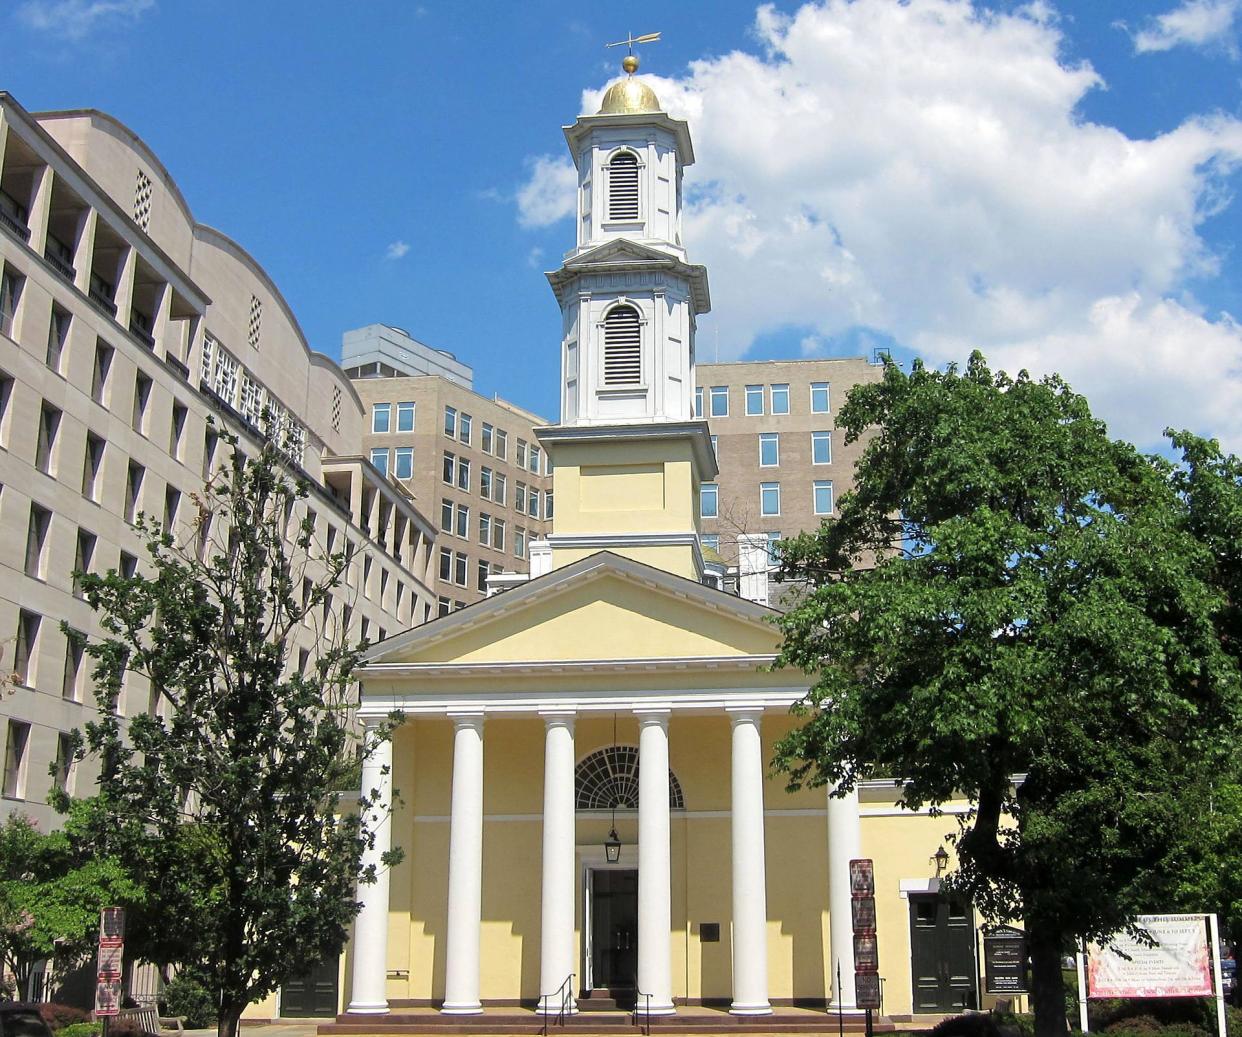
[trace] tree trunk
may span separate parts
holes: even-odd
[[[220,1010],[218,1018],[217,1037],[237,1037],[239,1030],[240,1018],[245,1005],[222,1004]]]
[[[1062,935],[1058,926],[1027,918],[1026,925],[1031,961],[1031,1000],[1035,1017],[1035,1037],[1065,1037],[1067,1030],[1064,981],[1061,969]]]

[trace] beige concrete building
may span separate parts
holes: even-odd
[[[0,624],[3,669],[14,675],[14,687],[0,698],[0,731],[5,740],[1,813],[19,810],[50,826],[56,820],[46,801],[52,781],[86,792],[93,774],[74,774],[66,762],[67,733],[82,726],[93,710],[88,660],[66,640],[60,623],[91,635],[97,629],[93,613],[74,591],[73,570],[133,572],[145,563],[132,520],[141,512],[159,517],[180,536],[192,536],[190,496],[225,455],[209,416],[239,435],[244,450],[273,439],[313,488],[305,507],[314,519],[321,552],[352,551],[348,581],[333,601],[337,617],[355,636],[377,640],[423,621],[433,610],[434,525],[418,511],[406,487],[385,477],[358,450],[369,411],[340,367],[311,350],[278,287],[238,243],[195,220],[169,172],[133,132],[97,110],[31,114],[0,92]],[[128,682],[121,706],[128,716],[164,707],[140,681]],[[317,643],[308,629],[295,664],[305,665]]]
[[[738,565],[738,534],[764,534],[772,542],[818,526],[822,520],[835,515],[837,498],[852,487],[855,465],[864,444],[844,445],[844,434],[835,428],[835,414],[853,385],[880,381],[884,368],[863,358],[697,364],[696,415],[707,419],[720,470],[716,479],[701,486],[700,503],[704,546],[716,549],[730,566]]]
[[[373,465],[411,493],[417,509],[437,520],[438,533],[432,574],[438,616],[484,598],[488,577],[505,572],[528,572],[528,543],[547,534],[553,512],[552,478],[546,455],[533,431],[547,421],[504,400],[483,397],[461,382],[441,374],[408,375],[399,372],[418,369],[409,365],[396,369],[379,360],[357,365],[351,358],[347,333],[344,363],[366,412],[362,449]]]

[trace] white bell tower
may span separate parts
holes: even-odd
[[[564,132],[578,172],[577,238],[559,270],[548,274],[563,315],[561,425],[693,420],[694,378],[694,339],[697,316],[711,309],[706,269],[687,262],[681,237],[682,171],[695,161],[687,124],[664,113],[652,88],[632,76],[638,60],[631,56],[624,62],[628,75],[608,88],[598,114],[582,116]]]

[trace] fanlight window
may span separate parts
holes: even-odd
[[[577,765],[575,772],[575,800],[577,810],[637,809],[639,796],[639,749],[633,746],[609,746],[588,756]],[[679,781],[670,769],[669,775],[670,807],[674,809],[684,809],[684,799]]]
[[[613,157],[609,165],[609,180],[608,219],[612,221],[635,221],[639,219],[639,170],[637,157],[632,152],[622,152]]]
[[[605,387],[634,384],[641,382],[641,325],[638,310],[629,304],[613,307],[604,320],[603,383]]]

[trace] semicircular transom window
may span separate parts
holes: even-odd
[[[577,810],[637,809],[639,796],[639,750],[633,746],[610,746],[596,751],[578,763],[575,772],[575,802]],[[670,808],[684,810],[684,798],[680,784],[674,773],[669,770]]]

